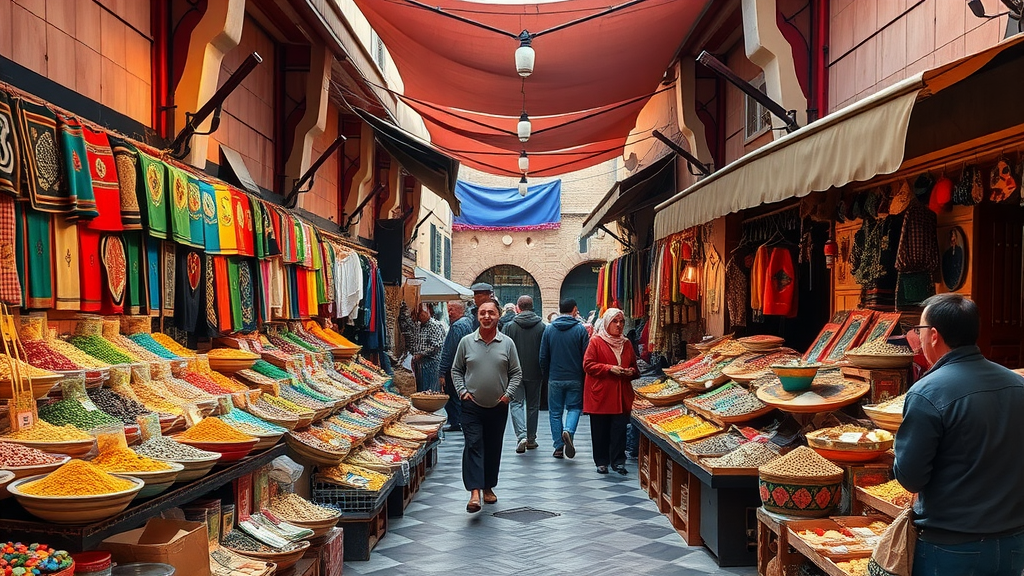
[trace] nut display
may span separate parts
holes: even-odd
[[[62,458],[36,449],[12,443],[0,442],[0,469],[4,469],[31,466],[38,466],[60,462]]]
[[[276,515],[285,519],[293,519],[305,521],[326,520],[333,518],[338,515],[337,511],[314,504],[293,493],[285,493],[278,495],[271,499],[268,508]]]
[[[43,340],[21,342],[24,348],[27,361],[32,365],[39,368],[47,370],[72,371],[81,369],[81,367],[72,361],[66,356],[58,352],[52,348]]]
[[[90,430],[99,426],[115,424],[122,425],[122,421],[98,409],[94,410],[89,410],[79,401],[72,399],[66,399],[53,403],[47,404],[39,408],[39,418],[57,426],[71,425],[83,430]]]
[[[27,441],[48,442],[64,442],[71,441],[88,440],[92,438],[88,433],[72,425],[54,425],[49,423],[44,420],[37,420],[31,428],[26,430],[24,429],[14,433],[10,433],[0,436],[0,439],[7,439]]]
[[[108,388],[87,389],[88,398],[102,411],[120,420],[125,424],[135,424],[138,417],[152,412],[145,406],[131,398],[119,394]]]
[[[149,440],[133,449],[137,454],[151,458],[163,460],[175,461],[206,460],[218,455],[214,452],[210,452],[177,442],[167,437],[160,436]]]
[[[779,458],[779,454],[760,442],[747,442],[731,452],[721,457],[704,459],[704,463],[708,466],[714,468],[755,468]]]
[[[120,364],[136,362],[137,359],[115,346],[111,343],[100,336],[94,335],[87,336],[74,336],[69,339],[70,343],[87,354],[109,364]]]
[[[880,338],[847,352],[848,354],[861,355],[890,356],[899,356],[914,355],[912,349],[906,346],[902,346],[890,344],[883,338]]]
[[[896,480],[892,480],[883,484],[867,487],[862,487],[864,491],[883,500],[885,500],[899,507],[905,507],[910,505],[913,500],[913,494],[909,492]]]
[[[828,477],[842,474],[843,470],[807,446],[800,446],[783,456],[759,467],[760,472],[773,475],[810,478],[815,477]]]

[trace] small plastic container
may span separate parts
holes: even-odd
[[[175,576],[175,568],[170,565],[159,563],[134,563],[115,566],[112,570],[112,576]]]
[[[92,551],[73,555],[75,563],[75,574],[79,576],[112,576],[112,560],[111,553],[106,551]]]

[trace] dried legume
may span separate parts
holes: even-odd
[[[285,428],[280,427],[248,413],[240,409],[233,409],[227,414],[219,417],[233,426],[240,424],[251,426],[258,431],[257,433],[262,435],[275,434],[282,434],[287,431]]]
[[[223,394],[230,394],[232,390],[225,389],[212,380],[208,375],[190,370],[185,370],[180,374],[180,378],[197,388],[205,392],[218,395]]]
[[[138,360],[125,351],[118,348],[100,336],[91,335],[89,336],[73,336],[69,339],[70,343],[84,352],[104,362],[111,364],[119,364],[136,362]]]
[[[156,342],[178,356],[183,357],[192,357],[196,356],[196,352],[185,347],[180,344],[172,338],[162,333],[154,333],[150,335]]]
[[[63,458],[32,448],[12,443],[0,442],[0,469],[16,468],[19,467],[44,465],[58,462]]]
[[[704,461],[709,467],[718,468],[734,467],[743,468],[755,468],[779,458],[779,454],[768,448],[763,444],[759,442],[748,442],[722,457],[705,459]]]
[[[143,405],[131,398],[122,395],[106,388],[86,390],[91,401],[104,412],[120,420],[125,424],[136,424],[138,417],[152,412]]]
[[[211,349],[207,354],[208,358],[213,359],[244,360],[253,360],[259,358],[258,355],[242,350],[231,348],[217,348],[215,349]]]
[[[255,438],[245,434],[216,418],[210,417],[204,419],[197,424],[180,435],[181,438],[199,442],[243,442],[255,440]]]
[[[87,410],[79,401],[72,399],[63,399],[63,400],[41,406],[38,412],[40,418],[56,426],[71,425],[83,430],[90,430],[99,426],[110,425],[122,425],[122,421],[100,410]]]
[[[776,475],[803,477],[825,477],[843,474],[842,469],[821,456],[812,449],[806,446],[800,446],[783,456],[759,468],[760,472]]]
[[[33,495],[58,497],[63,496],[100,495],[124,491],[134,487],[135,483],[112,475],[93,464],[81,460],[73,459],[42,479],[36,480],[19,486],[20,491]]]
[[[47,442],[59,442],[85,440],[89,440],[93,437],[85,432],[71,425],[62,425],[58,426],[49,423],[44,420],[37,420],[31,429],[22,429],[15,433],[10,433],[3,435],[0,439]]]
[[[91,462],[105,471],[117,473],[142,472],[170,470],[171,466],[164,462],[141,456],[127,448],[116,448],[101,453],[95,458]]]
[[[269,504],[269,509],[276,515],[286,520],[291,519],[304,521],[332,519],[338,515],[336,511],[314,504],[293,493],[284,493],[272,498]]]
[[[43,340],[29,341],[22,342],[25,352],[27,361],[34,366],[48,370],[54,370],[67,371],[80,370],[81,368],[64,355],[54,350]]]
[[[149,440],[134,448],[135,452],[144,456],[155,459],[180,462],[199,460],[205,460],[217,455],[217,453],[201,450],[192,446],[177,442],[167,437],[160,436]]]
[[[275,380],[280,380],[292,378],[292,374],[262,359],[255,362],[251,369],[263,375]]]
[[[126,337],[139,346],[160,357],[166,359],[177,359],[178,355],[171,351],[166,347],[155,340],[151,334],[147,333],[135,333]]]
[[[15,360],[22,378],[31,377],[37,377],[54,376],[55,374],[48,370],[41,369],[19,360]],[[9,363],[9,357],[5,354],[0,353],[0,379],[10,380],[11,376]]]
[[[56,339],[46,341],[48,346],[57,352],[63,355],[76,364],[84,368],[108,368],[111,364],[100,360],[88,354],[71,344],[63,340]]]

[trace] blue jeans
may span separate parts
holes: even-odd
[[[578,381],[561,381],[551,380],[548,385],[548,404],[550,425],[553,441],[553,445],[556,450],[563,448],[562,431],[566,430],[574,437],[583,407],[583,383]],[[563,411],[567,413],[563,427]]]
[[[1015,535],[954,545],[942,545],[930,543],[920,539],[917,540],[914,557],[913,576],[941,576],[946,575],[969,576],[1020,576],[1024,567],[1024,533]]]

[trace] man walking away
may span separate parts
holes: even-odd
[[[536,314],[532,297],[524,295],[517,299],[518,314],[501,330],[515,342],[522,371],[522,384],[510,405],[510,410],[514,430],[518,440],[516,452],[522,454],[527,450],[539,447],[536,441],[540,404],[540,397],[543,380],[539,360],[541,342],[545,327],[541,317]]]
[[[479,512],[481,508],[481,491],[484,504],[496,503],[498,497],[492,492],[498,481],[503,436],[508,416],[508,404],[521,383],[521,373],[515,343],[497,329],[499,310],[497,301],[489,301],[478,306],[478,320],[481,327],[460,341],[452,368],[452,376],[462,402],[462,423],[465,440],[462,467],[464,486],[472,493],[467,508],[468,513]]]
[[[449,401],[445,404],[445,409],[448,419],[448,423],[444,430],[454,432],[461,431],[461,407],[462,403],[454,384],[451,371],[456,351],[460,341],[474,330],[472,319],[466,315],[466,304],[459,300],[447,301],[447,308],[449,320],[449,329],[443,345],[440,357],[439,369],[440,381],[442,388],[449,396]]]
[[[1017,419],[1024,413],[1024,379],[1010,370],[985,359],[976,344],[980,324],[978,307],[973,301],[955,292],[928,297],[920,324],[912,329],[918,335],[925,358],[933,366],[906,394],[902,423],[895,444],[895,476],[901,485],[917,495],[914,522],[919,534],[914,554],[913,575],[930,575],[1019,576],[1024,568],[1024,461],[1018,454],[1024,443],[1024,428]]]
[[[542,372],[548,380],[548,408],[555,458],[573,458],[576,453],[573,440],[583,408],[583,358],[589,343],[588,332],[579,319],[577,305],[574,299],[566,298],[559,303],[559,316],[545,328],[541,341],[539,359]],[[566,415],[563,427],[563,411]]]
[[[505,326],[513,320],[518,312],[516,304],[509,303],[504,305],[501,317],[499,318],[498,329],[502,331],[504,330]]]

